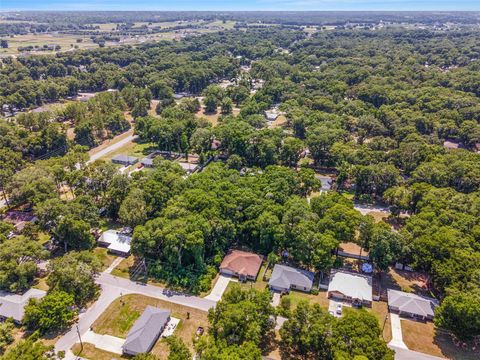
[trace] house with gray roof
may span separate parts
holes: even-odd
[[[150,351],[162,333],[169,321],[171,313],[170,310],[162,309],[151,306],[147,306],[141,316],[137,320],[127,335],[124,345],[122,347],[123,353],[130,355],[135,355],[141,353],[146,353]]]
[[[154,167],[153,158],[147,157],[144,158],[140,160],[140,161],[143,166],[151,168]]]
[[[13,318],[14,322],[18,324],[21,324],[23,318],[25,305],[28,303],[29,299],[34,298],[40,299],[46,295],[46,292],[42,290],[32,288],[23,294],[23,295],[0,291],[0,319],[4,319]]]
[[[269,282],[269,287],[271,290],[278,291],[284,293],[288,292],[292,289],[308,292],[310,291],[313,285],[314,275],[312,272],[283,265],[276,264],[271,275]]]
[[[414,294],[396,290],[389,289],[387,290],[388,300],[388,304],[389,310],[403,316],[424,320],[433,320],[435,307],[438,305],[438,301],[432,298],[421,296]]]
[[[138,158],[124,154],[114,156],[111,160],[112,162],[118,164],[125,166],[129,166],[137,163],[138,162]]]

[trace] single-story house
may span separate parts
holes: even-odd
[[[366,275],[344,271],[332,271],[328,288],[328,298],[333,298],[349,302],[353,304],[371,306],[372,300],[372,277]]]
[[[13,318],[14,322],[20,325],[22,321],[24,313],[24,307],[28,302],[30,298],[35,298],[39,299],[45,296],[46,292],[42,290],[31,288],[26,292],[22,295],[9,293],[8,292],[0,291],[0,319],[4,320],[9,318]]]
[[[171,313],[170,310],[162,309],[151,306],[147,306],[141,316],[137,320],[127,335],[125,342],[122,347],[124,354],[135,355],[141,353],[146,353],[150,351],[162,333],[169,321]]]
[[[123,256],[127,256],[130,254],[131,242],[131,237],[125,234],[123,234],[115,230],[110,229],[104,232],[100,236],[97,241],[99,245],[107,248],[111,252]]]
[[[190,174],[196,171],[198,167],[198,164],[197,164],[186,162],[181,161],[183,162],[178,161],[177,163],[189,174]]]
[[[141,158],[140,162],[143,166],[151,168],[154,166],[153,163],[153,158],[146,157],[142,159]]]
[[[283,265],[276,264],[271,275],[269,282],[269,289],[280,292],[285,293],[293,289],[307,292],[311,292],[310,291],[313,285],[314,275],[312,272]]]
[[[274,121],[278,118],[279,114],[278,112],[270,110],[271,111],[265,111],[265,116],[268,121]]]
[[[438,305],[438,301],[432,298],[420,296],[412,293],[408,293],[396,290],[389,289],[387,290],[388,300],[388,304],[389,310],[404,316],[424,320],[433,320],[435,307]]]
[[[242,281],[248,280],[255,281],[256,279],[262,263],[262,257],[256,254],[248,252],[237,250],[232,250],[229,254],[225,256],[220,266],[220,272],[225,275],[228,275],[237,277]]]
[[[21,232],[24,228],[27,223],[35,223],[38,219],[32,211],[27,211],[17,210],[11,209],[6,212],[3,218],[4,221],[13,224],[17,232]]]
[[[122,154],[115,156],[110,160],[114,163],[126,166],[129,166],[137,163],[138,162],[138,158],[132,156],[124,155],[126,154]]]

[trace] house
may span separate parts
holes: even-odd
[[[452,141],[446,140],[445,142],[444,140],[443,147],[445,147],[447,149],[458,149],[460,147],[460,143],[456,141]]]
[[[433,320],[435,307],[439,304],[436,299],[421,296],[414,294],[396,290],[389,289],[387,290],[388,300],[388,306],[390,311],[406,317],[410,317],[422,320]]]
[[[120,164],[124,166],[129,166],[134,164],[138,162],[138,158],[130,156],[124,154],[120,154],[112,158],[111,160],[113,163]]]
[[[187,174],[190,174],[194,172],[198,169],[198,164],[194,164],[189,162],[180,161],[176,162],[184,169]]]
[[[350,302],[354,305],[362,305],[371,306],[372,300],[372,277],[366,275],[344,271],[340,270],[341,271],[332,271],[328,288],[328,298],[333,298],[345,301]]]
[[[228,275],[237,277],[242,281],[250,280],[255,282],[262,263],[262,257],[256,254],[248,252],[237,250],[233,250],[224,258],[220,266],[220,272],[225,275]]]
[[[147,167],[152,168],[154,167],[153,160],[153,158],[146,157],[142,159],[141,158],[140,162],[143,166]]]
[[[279,113],[275,111],[271,110],[269,111],[265,111],[265,116],[268,121],[275,121],[279,115]]]
[[[146,353],[150,351],[158,339],[168,323],[170,319],[171,314],[170,310],[162,309],[151,306],[147,306],[141,316],[137,320],[127,335],[124,345],[122,347],[123,353],[130,355],[135,355],[141,353]]]
[[[24,228],[27,223],[35,223],[38,219],[31,210],[24,210],[23,211],[21,207],[17,209],[11,209],[6,212],[3,218],[4,221],[13,224],[15,228],[16,232],[21,232]]]
[[[130,254],[131,242],[131,237],[111,229],[106,231],[101,234],[97,241],[98,245],[105,247],[109,250],[109,252],[123,256],[127,256]]]
[[[270,289],[274,291],[278,291],[284,293],[288,292],[292,289],[308,292],[310,291],[313,285],[314,275],[313,273],[308,271],[291,267],[284,265],[280,265],[275,265],[268,284]]]
[[[14,322],[20,325],[22,321],[24,313],[24,306],[28,303],[29,299],[34,298],[40,299],[46,295],[46,292],[42,290],[31,288],[26,292],[22,295],[16,294],[0,291],[0,319],[4,320],[9,318],[13,318]]]

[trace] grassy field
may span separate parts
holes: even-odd
[[[129,279],[130,278],[130,274],[129,273],[130,269],[134,264],[135,259],[133,255],[132,255],[127,258],[121,261],[119,265],[116,266],[113,270],[111,274],[115,276],[116,276]]]
[[[115,260],[116,256],[110,254],[106,248],[96,247],[93,251],[96,256],[102,264],[102,268],[101,271],[103,271],[109,267],[111,263]]]
[[[389,316],[385,321],[386,316],[388,313],[388,305],[386,302],[378,301],[372,301],[372,308],[368,309],[367,310],[374,314],[377,318],[381,329],[383,326],[383,339],[388,343],[392,338],[390,318]]]
[[[199,326],[206,328],[208,324],[207,313],[200,310],[141,295],[135,294],[131,294],[122,297],[114,301],[100,317],[93,323],[93,331],[100,334],[107,334],[120,337],[125,338],[129,330],[144,310],[147,305],[168,309],[172,312],[172,317],[180,319],[180,323],[175,331],[175,335],[182,339],[186,343],[189,348],[193,349],[193,337],[196,331]],[[163,341],[158,341],[151,352],[164,360],[168,355],[168,347]]]
[[[454,342],[451,336],[447,333],[437,329],[432,322],[425,323],[409,320],[401,320],[403,339],[409,349],[433,355],[456,360],[472,360],[480,358],[480,349],[474,350],[471,345],[457,346]]]
[[[96,48],[99,46],[92,41],[88,36],[61,34],[45,33],[43,34],[35,34],[17,35],[7,38],[9,45],[8,49],[0,49],[0,55],[19,55],[18,47],[31,46],[39,46],[40,48],[44,45],[53,45],[53,44],[61,46],[61,51],[65,51],[73,49],[76,44],[79,49],[85,49]],[[37,52],[31,52],[37,54],[50,54],[55,52],[53,51],[41,51]],[[76,42],[76,38],[81,38],[84,40],[80,43]]]

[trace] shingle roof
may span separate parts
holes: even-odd
[[[6,318],[12,317],[16,322],[21,322],[24,314],[24,307],[30,298],[41,298],[46,295],[46,292],[42,290],[32,288],[22,295],[9,293],[0,291],[0,316]]]
[[[108,249],[111,250],[126,253],[130,252],[131,244],[131,237],[120,233],[115,230],[110,229],[102,233],[101,237],[97,240],[100,242],[108,245]]]
[[[242,251],[238,250],[234,250],[226,256],[223,260],[220,266],[220,269],[227,269],[239,274],[242,275],[254,277],[257,275],[262,263],[262,259],[259,255],[252,253]]]
[[[131,156],[126,155],[124,154],[119,154],[121,155],[117,155],[112,158],[112,161],[114,161],[126,163],[134,163],[138,161],[138,158]]]
[[[158,338],[162,330],[169,319],[171,314],[170,310],[161,309],[151,306],[147,306],[141,316],[137,320],[129,332],[123,347],[124,352],[131,354],[144,353],[150,351],[155,342]]]
[[[330,284],[329,282],[328,291],[335,291],[340,293],[353,299],[358,299],[364,301],[372,301],[372,277],[360,274],[352,273],[341,271],[337,271],[331,275]]]
[[[144,157],[146,158],[142,158],[140,162],[144,165],[149,165],[149,166],[153,165],[153,158]]]
[[[429,316],[432,317],[434,316],[434,310],[437,305],[437,301],[434,299],[400,291],[389,289],[387,290],[388,298],[388,305],[397,308],[401,311],[425,317]]]
[[[271,276],[269,281],[269,285],[275,287],[281,288],[285,288],[289,289],[291,285],[295,285],[297,287],[304,287],[311,288],[312,284],[313,284],[314,274],[308,271],[291,267],[285,265],[281,265],[277,264],[274,268]]]

